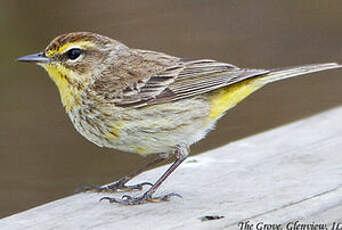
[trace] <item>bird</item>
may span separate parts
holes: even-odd
[[[252,93],[272,82],[307,74],[342,67],[336,63],[311,64],[299,66],[270,69],[241,68],[234,65],[210,59],[200,58],[181,58],[160,52],[131,48],[121,42],[100,34],[89,32],[73,32],[60,35],[53,39],[42,52],[21,57],[17,61],[34,63],[44,68],[58,89],[62,104],[76,130],[86,139],[100,147],[106,147],[143,156],[155,155],[154,160],[113,183],[105,186],[86,186],[81,191],[112,192],[119,190],[130,190],[141,189],[145,186],[150,186],[149,190],[138,196],[123,195],[122,199],[106,196],[100,200],[107,200],[111,203],[117,203],[125,205],[136,205],[151,202],[158,202],[167,201],[174,196],[182,197],[177,193],[155,196],[155,192],[170,174],[186,159],[190,152],[190,146],[204,138],[209,131],[213,130],[217,121],[228,111]],[[145,182],[134,185],[126,185],[130,180],[148,168],[167,159],[175,158],[174,162],[155,183]]]

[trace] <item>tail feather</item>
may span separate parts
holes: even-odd
[[[294,77],[311,73],[327,70],[331,69],[342,68],[342,65],[340,65],[336,63],[324,63],[322,64],[314,64],[301,66],[289,67],[275,69],[269,70],[271,71],[267,74],[259,78],[261,82],[265,84],[281,80],[288,78]]]

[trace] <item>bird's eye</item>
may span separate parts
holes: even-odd
[[[74,48],[70,49],[67,53],[68,58],[72,60],[75,60],[77,58],[81,55],[81,49],[77,48]]]

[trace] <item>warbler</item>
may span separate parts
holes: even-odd
[[[78,132],[87,139],[99,146],[117,149],[122,151],[135,153],[145,156],[156,153],[156,158],[148,164],[115,182],[106,186],[90,186],[82,190],[108,191],[140,189],[145,185],[151,186],[145,193],[136,197],[125,195],[121,199],[109,197],[102,198],[110,201],[128,205],[134,205],[149,202],[168,201],[171,196],[179,196],[176,192],[160,196],[154,196],[155,192],[166,178],[185,160],[189,153],[189,147],[196,142],[204,138],[208,132],[214,128],[216,121],[222,117],[226,111],[232,108],[249,95],[269,83],[288,78],[325,70],[341,68],[339,64],[333,63],[315,64],[267,70],[259,69],[240,68],[233,65],[209,59],[195,59],[181,58],[158,52],[131,48],[120,42],[99,34],[88,32],[75,32],[61,35],[52,40],[43,52],[18,58],[18,61],[36,63],[45,69],[58,88],[62,103],[71,121]],[[146,182],[135,185],[125,185],[128,181],[148,167],[172,156],[177,158],[169,168],[154,184]]]

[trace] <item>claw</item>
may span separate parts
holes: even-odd
[[[162,201],[169,201],[171,197],[175,196],[176,197],[183,198],[182,196],[176,193],[171,193],[169,194],[157,197],[153,197],[155,198],[151,197],[148,200],[148,201],[156,203],[158,203]]]
[[[133,197],[128,195],[123,195],[121,199],[119,199],[108,197],[104,197],[100,199],[100,201],[104,200],[108,200],[111,203],[117,203],[125,205],[135,205],[142,204],[148,202],[157,203],[165,201],[169,201],[170,198],[174,196],[182,198],[182,196],[176,193],[172,193],[165,195],[157,197],[153,197],[147,192],[141,196],[137,197]]]
[[[104,200],[107,200],[111,203],[116,202],[118,201],[114,198],[110,197],[103,197],[98,201],[100,202]]]
[[[122,197],[123,201],[125,199],[133,199],[131,196],[127,195],[123,195]]]
[[[169,200],[169,198],[174,197],[184,198],[179,194],[177,193],[171,193],[160,197],[158,197],[162,200]]]

